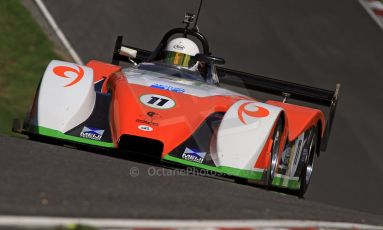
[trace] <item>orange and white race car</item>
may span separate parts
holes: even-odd
[[[224,60],[211,55],[208,43],[204,35],[195,28],[190,29],[188,23],[186,28],[176,28],[169,31],[164,35],[157,48],[152,52],[123,45],[121,36],[117,37],[112,63],[107,63],[91,60],[85,66],[62,61],[52,60],[46,69],[39,86],[31,109],[22,127],[18,120],[14,122],[13,130],[27,135],[32,138],[45,141],[52,140],[77,146],[82,145],[113,150],[118,150],[118,154],[139,156],[206,170],[234,178],[240,182],[253,182],[271,187],[281,187],[295,190],[296,195],[303,196],[309,184],[313,169],[315,156],[326,149],[338,98],[339,84],[334,91],[311,87],[223,68]],[[281,100],[257,100],[247,95],[227,89],[223,85],[281,96]],[[290,103],[290,98],[327,107],[326,116],[322,110]],[[130,65],[122,67],[120,61]]]

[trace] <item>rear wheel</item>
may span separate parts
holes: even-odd
[[[307,190],[310,182],[313,171],[316,152],[317,152],[317,148],[319,147],[318,142],[318,130],[315,126],[311,131],[311,132],[308,138],[309,139],[306,146],[302,151],[307,151],[308,155],[307,153],[305,161],[300,177],[300,184],[301,182],[300,189],[296,192],[296,196],[303,197]]]
[[[265,180],[265,184],[267,188],[271,188],[272,184],[272,182],[276,173],[278,165],[278,156],[280,151],[281,137],[282,139],[283,129],[283,122],[282,118],[279,118],[276,126],[274,130],[273,137],[272,135],[273,141],[272,148],[270,152],[270,164],[267,170],[266,169]]]

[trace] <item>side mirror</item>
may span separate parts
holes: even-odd
[[[121,46],[120,51],[119,49],[119,54],[123,56],[129,57],[130,58],[136,58],[137,54],[137,50],[132,49],[127,47]]]
[[[218,65],[223,65],[225,64],[225,60],[222,58],[217,57],[203,54],[196,54],[195,56],[195,60],[199,61],[213,64]]]

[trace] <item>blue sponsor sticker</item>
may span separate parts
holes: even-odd
[[[185,89],[172,86],[168,85],[157,84],[154,84],[150,85],[150,87],[159,89],[171,91],[171,92],[184,93],[185,91]]]
[[[206,155],[206,152],[202,152],[197,150],[186,147],[183,154],[182,153],[182,158],[186,160],[195,162],[200,163],[202,163]]]
[[[80,137],[90,139],[100,141],[104,133],[104,130],[101,130],[96,128],[92,128],[84,126],[81,133],[80,132]]]

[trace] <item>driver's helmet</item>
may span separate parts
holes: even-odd
[[[194,67],[197,63],[196,61],[192,60],[191,56],[194,56],[199,53],[199,49],[197,45],[191,40],[187,38],[176,38],[172,40],[171,40],[167,45],[164,52],[164,62],[169,64],[176,65],[182,67],[189,68],[189,69]]]

